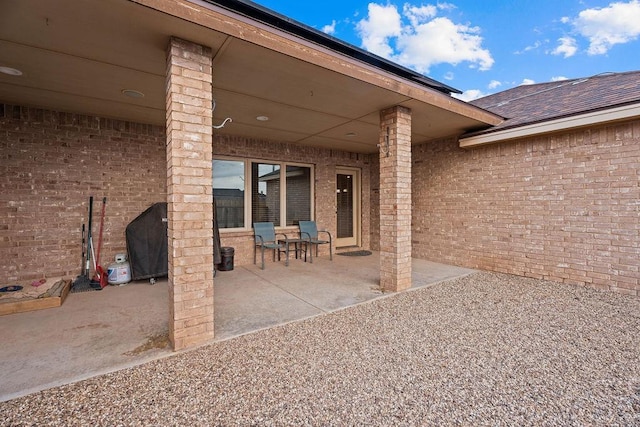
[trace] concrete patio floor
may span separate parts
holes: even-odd
[[[174,354],[168,347],[168,293],[166,280],[161,280],[151,287],[146,280],[122,286],[110,286],[99,292],[71,293],[61,307],[0,317],[3,338],[0,357],[3,361],[2,380],[0,384],[0,402],[41,390],[136,365]],[[236,267],[233,271],[218,272],[215,282],[215,342],[255,331],[335,311],[384,296],[379,287],[379,254],[374,252],[371,256],[354,257],[335,255],[333,262],[326,258],[314,258],[313,264],[292,259],[288,268],[281,262],[267,261],[265,271],[254,265]],[[473,270],[413,259],[413,289],[473,273]]]

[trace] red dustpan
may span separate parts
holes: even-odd
[[[96,268],[96,274],[97,278],[99,281],[100,287],[103,288],[108,285],[108,276],[107,274],[99,264]]]

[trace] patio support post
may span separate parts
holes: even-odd
[[[214,316],[212,177],[212,53],[210,48],[172,37],[168,49],[166,83],[166,129],[168,228],[168,272],[170,317],[169,322],[169,337],[175,351],[210,341],[214,335]]]
[[[386,291],[401,291],[411,287],[412,255],[411,223],[412,217],[411,182],[411,109],[399,106],[380,111],[380,141],[379,148],[380,170],[380,284],[382,289]]]

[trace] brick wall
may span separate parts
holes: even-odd
[[[399,106],[380,112],[380,122],[381,130],[379,163],[380,201],[380,280],[382,289],[390,291],[401,291],[411,287],[412,261],[411,242],[412,238],[411,229],[412,215],[411,190],[411,110]]]
[[[466,150],[459,149],[456,141],[446,140],[413,147],[413,256],[436,261],[639,294],[640,224],[640,122],[634,122]],[[97,237],[101,197],[108,197],[102,258],[104,266],[112,261],[116,253],[126,252],[124,229],[128,223],[151,204],[166,200],[165,128],[89,116],[0,104],[0,255],[0,283],[23,283],[45,276],[74,278],[80,271],[82,223],[87,221],[88,195],[95,195],[94,233]],[[363,247],[378,250],[378,154],[370,156],[218,135],[213,153],[242,157],[315,163],[316,218],[320,226],[335,230],[335,166],[355,166],[363,169]],[[222,245],[236,247],[235,264],[253,263],[252,232],[222,234]]]
[[[368,213],[363,211],[364,216],[368,214],[370,226],[370,241],[371,250],[380,251],[380,215],[379,211],[380,197],[380,176],[379,171],[380,169],[379,154],[377,153],[370,156],[370,161],[371,165],[370,170],[370,180],[371,190],[368,196],[369,200],[370,208]]]
[[[342,166],[362,168],[362,210],[363,214],[362,233],[362,247],[370,248],[370,225],[369,221],[370,203],[370,166],[371,156],[340,151],[317,148],[232,136],[215,136],[214,145],[214,156],[229,156],[264,160],[287,161],[296,163],[313,164],[315,175],[315,219],[320,229],[328,229],[335,238],[336,234],[336,215],[335,211],[336,193],[336,166]],[[249,264],[253,263],[253,231],[221,231],[221,245],[235,247],[234,263],[238,265]],[[328,245],[321,245],[320,250],[320,256],[328,255]],[[296,236],[297,227],[287,227],[288,233],[291,237]]]
[[[168,234],[169,337],[175,351],[203,343],[214,337],[213,231],[212,180],[212,112],[211,108],[212,52],[210,48],[176,38],[172,38],[167,51],[166,108],[166,125],[167,141],[166,148]]]
[[[98,234],[100,200],[108,197],[101,261],[104,266],[112,263],[116,253],[126,253],[125,226],[153,203],[166,201],[166,140],[164,127],[154,126],[82,115],[0,104],[0,214],[3,219],[0,225],[0,283],[25,283],[44,276],[75,278],[81,271],[81,224],[87,222],[88,197],[94,195],[94,237]],[[335,233],[335,166],[357,167],[362,169],[362,246],[370,249],[371,176],[377,177],[377,168],[372,175],[369,166],[378,159],[373,156],[229,136],[215,136],[214,154],[313,164],[315,173],[315,215],[319,226]],[[222,233],[222,245],[235,247],[235,264],[240,265],[253,263],[253,232]],[[328,255],[327,244],[320,247],[321,254]],[[292,237],[297,227],[291,227]]]
[[[162,127],[132,123],[84,115],[64,113],[24,107],[0,104],[0,232],[0,284],[24,283],[43,277],[60,277],[75,278],[81,270],[81,224],[87,223],[89,195],[94,195],[93,231],[96,245],[99,231],[99,219],[102,197],[107,197],[101,264],[107,266],[114,261],[115,253],[126,253],[125,228],[130,221],[153,203],[166,200],[165,132]]]
[[[459,148],[455,140],[446,140],[413,147],[413,256],[441,262],[617,291],[636,295],[640,294],[640,120],[477,148],[466,151]]]

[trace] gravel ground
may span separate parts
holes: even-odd
[[[334,313],[225,341],[136,367],[41,392],[0,404],[0,425],[266,425],[370,425],[391,426],[414,425],[569,426],[597,425],[640,426],[640,298],[499,274],[479,273],[423,289],[397,294]]]

